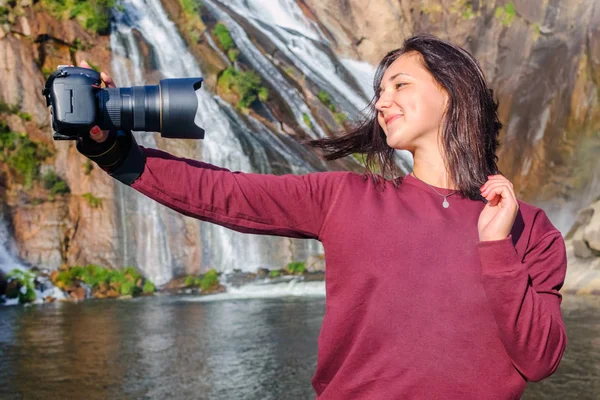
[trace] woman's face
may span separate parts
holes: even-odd
[[[378,122],[386,135],[388,146],[401,150],[408,150],[414,153],[416,147],[431,144],[436,145],[438,133],[441,127],[448,100],[448,95],[434,79],[430,72],[421,64],[420,54],[413,52],[403,54],[388,67],[383,76],[380,88],[380,96],[376,104]]]

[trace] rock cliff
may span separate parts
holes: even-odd
[[[504,128],[501,135],[500,168],[515,184],[519,198],[543,207],[562,231],[567,232],[575,220],[577,211],[591,204],[600,191],[598,150],[600,145],[600,4],[595,0],[551,0],[540,2],[517,1],[513,2],[449,0],[440,1],[334,0],[297,0],[304,14],[317,23],[334,51],[343,56],[367,61],[375,65],[386,52],[400,46],[403,39],[417,32],[429,32],[468,48],[479,60],[500,102],[500,113]],[[87,59],[103,70],[110,70],[111,52],[109,37],[91,29],[88,17],[65,18],[46,1],[0,0],[0,116],[6,133],[25,132],[34,147],[45,154],[38,166],[38,179],[30,183],[6,162],[6,148],[0,189],[4,213],[19,245],[20,257],[27,262],[55,268],[62,264],[96,263],[119,268],[125,258],[119,243],[122,233],[118,228],[118,190],[113,181],[78,154],[72,143],[52,141],[47,110],[40,91],[47,75],[58,65]],[[191,18],[178,0],[162,0],[165,10],[175,22],[206,74],[206,88],[218,93],[217,76],[229,63],[210,42],[208,25],[215,26],[211,18]],[[196,246],[199,233],[196,225],[185,219],[174,221],[170,229],[183,231],[186,244],[177,257],[182,265],[179,272],[198,272],[195,266],[202,257]],[[322,116],[323,126],[331,126],[333,118],[310,93],[299,73],[288,67],[288,76],[308,99],[312,96],[315,115]],[[274,111],[284,131],[295,134],[295,124],[284,107],[273,106]],[[158,145],[182,155],[194,155],[186,144],[158,140]],[[153,72],[151,49],[146,49],[147,71]],[[48,184],[41,178],[53,171],[58,177]],[[68,191],[53,190],[57,181],[68,184]],[[356,168],[353,164],[336,163],[331,169]],[[256,114],[267,125],[273,122]]]

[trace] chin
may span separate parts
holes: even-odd
[[[386,141],[386,142],[388,146],[397,150],[404,150],[409,147],[410,143],[407,143],[397,137],[394,137],[395,135],[391,136],[387,136]]]
[[[405,150],[407,149],[407,145],[403,143],[393,142],[389,142],[388,140],[387,145],[390,147],[396,150]]]

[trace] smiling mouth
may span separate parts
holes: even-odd
[[[393,122],[403,116],[401,115],[395,115],[395,116],[388,118],[390,119],[385,120],[386,125],[390,125]]]

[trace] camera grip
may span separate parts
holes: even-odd
[[[93,161],[100,167],[116,179],[128,185],[134,182],[142,173],[145,165],[145,156],[142,150],[138,145],[130,131],[116,131],[112,130],[106,140],[101,143],[97,143],[87,135],[81,136],[76,145],[78,151]]]

